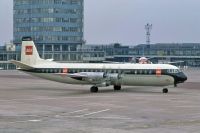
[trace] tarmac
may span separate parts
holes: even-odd
[[[83,86],[63,84],[36,78],[18,71],[0,71],[0,133],[80,133],[156,133],[160,132],[165,133],[200,133],[200,69],[189,69],[185,71],[188,78],[187,82],[181,84],[176,88],[169,88],[169,94],[162,94],[162,88],[156,87],[139,87],[135,86],[131,87],[123,86],[121,91],[114,91],[112,87],[102,88],[99,89],[99,93],[90,93],[89,88],[91,86]]]

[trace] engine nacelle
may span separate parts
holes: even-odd
[[[106,74],[103,72],[81,72],[80,75],[81,75],[88,78],[89,79],[101,79],[106,78]]]
[[[82,77],[84,78],[81,80],[90,81],[88,82],[98,83],[96,84],[100,83],[99,86],[109,86],[111,83],[116,82],[120,79],[120,75],[116,73],[112,73],[98,72],[82,72],[77,74]]]
[[[105,79],[116,80],[120,79],[120,75],[117,73],[112,73],[98,72],[82,72],[79,74],[86,76],[87,78],[94,79]]]
[[[104,76],[107,76],[105,77],[111,81],[115,81],[120,79],[120,75],[117,73],[108,73]]]

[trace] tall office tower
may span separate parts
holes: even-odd
[[[50,58],[53,56],[44,55],[44,51],[76,51],[76,46],[82,44],[83,40],[83,22],[84,12],[83,14],[84,6],[84,0],[14,0],[14,43],[20,45],[22,36],[31,36],[37,45],[39,51],[43,51],[43,54],[40,54],[46,58]],[[53,58],[59,58],[56,60],[61,60],[64,58],[59,56]]]

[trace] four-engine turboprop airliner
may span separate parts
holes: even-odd
[[[138,64],[126,63],[122,64],[94,63],[58,63],[51,60],[45,60],[40,58],[34,43],[31,37],[23,37],[22,41],[21,52],[21,61],[17,61],[13,60],[11,62],[17,66],[18,66],[18,70],[25,72],[38,77],[46,79],[63,83],[71,84],[92,85],[90,89],[91,92],[98,92],[98,87],[114,86],[114,90],[120,90],[122,85],[125,86],[156,86],[163,87],[163,93],[167,93],[168,91],[167,87],[171,86],[175,86],[180,83],[182,83],[187,80],[187,78],[184,73],[180,71],[180,69],[175,66],[166,64]]]

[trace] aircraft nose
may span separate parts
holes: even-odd
[[[178,74],[178,79],[177,83],[182,83],[186,81],[187,80],[187,76],[182,72]]]
[[[187,80],[187,76],[183,73],[182,73],[181,77],[183,81],[186,81]]]

